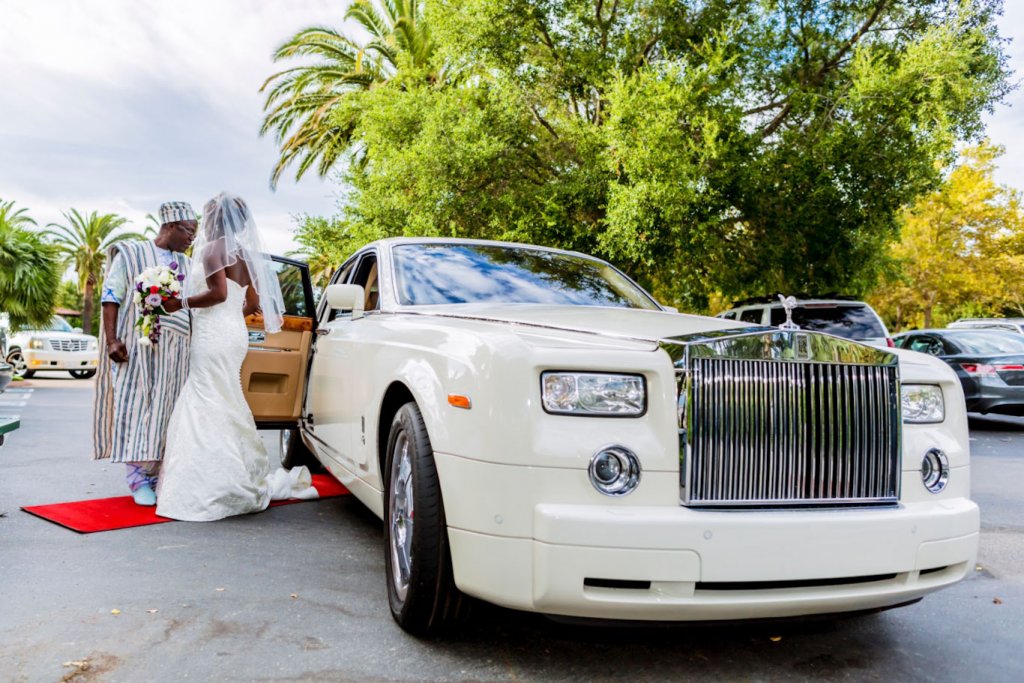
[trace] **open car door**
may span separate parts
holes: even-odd
[[[315,322],[313,289],[307,264],[284,257],[273,256],[274,269],[278,277],[286,308],[281,332],[269,334],[264,331],[262,315],[249,316],[246,320],[249,333],[249,347],[241,372],[243,392],[259,429],[283,429],[296,426],[301,414]]]

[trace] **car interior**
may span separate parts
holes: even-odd
[[[278,261],[275,257],[275,265],[285,300],[285,313],[282,330],[274,334],[267,334],[264,329],[262,315],[256,314],[246,319],[249,335],[249,347],[241,372],[243,393],[258,423],[291,423],[299,418],[301,411],[302,391],[313,333],[312,305],[308,298],[308,275],[300,264]]]

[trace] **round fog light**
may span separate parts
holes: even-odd
[[[926,452],[922,460],[921,467],[921,474],[924,486],[932,493],[938,493],[946,487],[949,476],[949,471],[948,460],[946,456],[941,450],[933,448]]]
[[[591,482],[596,489],[603,494],[610,496],[618,496],[625,495],[633,491],[639,483],[640,475],[640,465],[637,456],[628,449],[620,446],[610,446],[600,450],[592,457],[588,470]]]

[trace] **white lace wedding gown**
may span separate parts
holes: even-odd
[[[169,421],[164,459],[157,487],[157,515],[184,521],[211,521],[266,509],[272,499],[316,498],[318,494],[311,484],[311,475],[306,467],[272,470],[267,452],[257,433],[253,416],[243,396],[241,385],[241,368],[248,346],[248,334],[242,312],[246,289],[228,278],[228,298],[220,304],[207,308],[193,309],[189,374]]]

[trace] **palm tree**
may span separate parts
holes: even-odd
[[[131,239],[146,239],[143,235],[132,232],[114,233],[125,224],[126,219],[115,214],[99,214],[95,211],[87,216],[74,209],[63,214],[67,225],[49,224],[50,230],[43,234],[51,239],[60,254],[64,257],[66,265],[73,265],[78,277],[78,286],[83,295],[82,327],[85,334],[92,334],[93,297],[104,268],[108,249],[118,242]]]
[[[355,20],[370,36],[370,40],[362,45],[335,29],[319,26],[302,29],[276,50],[273,56],[275,62],[296,57],[314,57],[317,63],[293,67],[274,74],[267,79],[259,91],[267,92],[261,136],[273,131],[282,153],[272,172],[271,186],[275,187],[285,169],[297,161],[296,181],[314,164],[320,177],[324,177],[352,143],[354,120],[340,120],[334,115],[346,98],[355,93],[390,80],[397,71],[401,55],[406,54],[415,67],[428,67],[435,48],[423,16],[422,4],[416,0],[355,0],[348,7],[344,18]]]
[[[0,199],[0,311],[8,313],[10,325],[14,328],[47,323],[52,315],[54,298],[59,286],[61,274],[60,262],[56,250],[31,229],[37,223],[27,215],[25,208],[15,210],[14,201],[4,202]]]

